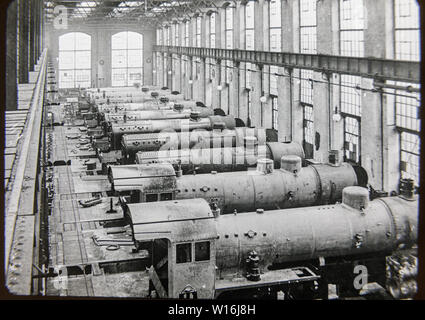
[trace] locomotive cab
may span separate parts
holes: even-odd
[[[215,218],[207,202],[201,199],[189,201],[169,201],[170,211],[164,211],[155,204],[143,204],[143,210],[140,210],[140,204],[128,204],[125,211],[125,215],[131,226],[136,247],[140,249],[147,249],[151,257],[152,264],[149,269],[150,287],[151,297],[154,291],[159,298],[193,298],[210,299],[214,298],[216,263],[215,257],[217,232],[215,226]]]

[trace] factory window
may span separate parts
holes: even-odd
[[[360,163],[360,126],[361,122],[359,117],[353,117],[349,115],[343,114],[344,122],[344,161],[352,162],[356,163]]]
[[[216,46],[216,13],[214,12],[209,15],[209,21],[208,25],[209,29],[209,38],[207,42],[207,46],[211,48],[215,48]],[[213,59],[209,58],[206,58],[206,68],[205,72],[207,79],[213,79]]]
[[[184,46],[188,47],[189,45],[189,37],[190,23],[191,22],[187,21],[185,23],[185,33]]]
[[[278,78],[279,70],[277,66],[270,66],[270,94],[273,95],[278,96]]]
[[[210,260],[210,243],[209,241],[205,241],[203,242],[199,242],[195,243],[195,261],[205,261]]]
[[[180,46],[181,45],[180,42],[179,32],[180,30],[180,25],[176,23],[174,26],[175,26],[175,37],[174,35],[175,40],[175,44],[176,46]]]
[[[419,6],[416,0],[395,0],[395,43],[396,59],[414,61],[419,61],[419,44],[420,40],[419,21]]]
[[[202,17],[197,17],[196,20],[196,47],[201,47],[201,40],[202,22]]]
[[[228,5],[225,10],[225,48],[228,49],[233,49],[233,22],[234,8],[229,5]],[[233,62],[229,60],[225,60],[223,67],[222,74],[222,83],[229,83],[231,80],[233,64]]]
[[[413,179],[418,186],[419,182],[419,169],[420,155],[419,151],[420,143],[420,138],[418,134],[413,134],[406,132],[401,132],[401,142],[400,165],[401,177]]]
[[[245,50],[255,50],[255,34],[254,30],[255,24],[255,5],[253,1],[249,1],[245,6]],[[254,65],[250,63],[245,63],[245,88],[252,88],[252,73],[254,69]]]
[[[314,158],[314,123],[313,100],[313,70],[300,70],[300,101],[303,106],[304,115],[303,126],[304,139],[303,139],[306,157],[310,158]],[[317,37],[316,0],[300,0],[299,4],[300,6],[300,52],[307,54],[317,54]]]
[[[276,130],[278,130],[278,97],[276,96],[271,95],[272,103],[272,128]]]
[[[74,32],[65,34],[59,37],[59,88],[76,88],[81,87],[86,88],[91,86],[91,36],[80,32]]]
[[[248,89],[247,94],[247,112],[248,116],[247,127],[250,127],[251,125],[252,105],[252,95],[251,90]]]
[[[364,12],[363,0],[340,0],[340,55],[347,56],[364,57]]]
[[[316,0],[300,0],[300,52],[308,54],[317,54],[317,38],[316,31],[317,33],[316,10]],[[301,87],[300,94],[300,99],[301,103],[312,105],[313,103],[313,84],[312,80],[313,76],[313,71],[309,70],[301,70],[300,75],[301,79],[300,82]]]
[[[414,180],[416,184],[419,184],[419,151],[420,139],[419,135],[420,129],[420,94],[416,92],[409,92],[405,90],[395,90],[396,125],[400,133],[400,173],[402,178],[410,178]],[[419,24],[419,6],[416,0],[395,0],[394,5],[394,18],[395,58],[400,60],[419,61],[420,57],[419,41],[420,37]],[[412,86],[410,87],[417,89],[421,88],[416,84],[410,83],[396,82],[395,85],[405,87]]]
[[[269,50],[272,52],[280,52],[282,47],[281,46],[281,30],[282,26],[281,17],[281,0],[271,0],[269,3]],[[272,100],[272,128],[278,131],[278,78],[279,68],[275,66],[268,67],[269,75],[269,93]]]
[[[306,105],[303,105],[303,145],[305,153],[306,158],[311,159],[313,158],[314,151],[314,125],[313,118],[314,120],[313,106],[305,104]]]
[[[234,12],[232,6],[228,5],[225,10],[225,48],[228,49],[233,49],[233,16]]]
[[[162,29],[157,29],[157,45],[163,45],[162,38]]]
[[[191,243],[186,243],[184,244],[177,244],[176,247],[176,263],[184,263],[191,262],[192,260],[192,254],[191,250],[192,246]]]
[[[361,91],[358,89],[361,85],[361,77],[346,75],[341,75],[340,80],[340,98],[341,114],[344,119],[344,157],[346,161],[350,161],[359,164],[361,163],[361,139],[360,135],[361,121]],[[364,57],[364,11],[363,0],[340,0],[340,55],[347,56]]]
[[[210,46],[211,48],[215,48],[216,46],[216,19],[217,15],[215,12],[210,15]]]
[[[172,24],[170,29],[170,40],[171,38],[170,42],[172,46],[173,46],[177,45],[175,43],[175,24]]]
[[[143,35],[135,32],[127,32],[129,31],[117,33],[112,36],[112,86],[131,86],[135,84],[143,84]],[[168,44],[169,37],[167,37],[167,46]]]
[[[270,26],[269,35],[270,51],[275,52],[281,52],[281,0],[271,0],[269,4],[269,16]]]

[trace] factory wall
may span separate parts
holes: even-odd
[[[26,84],[35,82],[29,74],[36,72],[35,68],[45,46],[43,40],[44,34],[43,21],[44,23],[43,4],[43,0],[16,0],[9,3],[7,10],[6,43],[6,110],[16,110],[18,106],[18,98],[19,88],[18,84]]]
[[[57,70],[58,68],[59,37],[64,34],[72,32],[81,32],[91,36],[91,79],[93,87],[107,87],[111,86],[112,67],[111,38],[114,34],[124,31],[131,31],[141,33],[143,37],[143,83],[146,85],[152,85],[152,67],[153,53],[152,49],[155,42],[153,29],[147,29],[146,27],[135,25],[128,25],[121,23],[116,25],[112,24],[80,25],[69,24],[67,29],[56,29],[50,25],[47,30],[50,56]]]
[[[167,54],[157,54],[157,64],[162,66],[162,71],[172,77],[169,81],[173,89],[183,92],[186,98],[199,100],[212,108],[221,108],[227,113],[240,118],[252,126],[272,128],[272,100],[268,91],[270,86],[269,77],[263,75],[270,70],[268,66],[255,64],[250,67],[257,72],[251,73],[251,89],[245,86],[245,63],[234,62],[228,78],[224,83],[222,75],[226,61],[211,61],[211,77],[205,72],[209,59],[172,55],[177,65],[183,65],[182,60],[188,60],[186,68],[177,71],[164,65],[163,61]],[[377,92],[366,91],[374,88],[374,79],[362,78],[358,84],[361,88],[368,89],[359,91],[361,105],[360,146],[359,163],[367,170],[371,184],[374,188],[389,192],[397,190],[400,177],[400,136],[394,124],[395,108],[394,97]],[[312,72],[314,136],[312,161],[327,162],[330,150],[337,150],[341,161],[344,157],[344,120],[341,116],[341,75]],[[304,111],[301,99],[301,70],[278,67],[278,89],[278,124],[277,129],[279,141],[294,141],[304,144]],[[196,43],[195,29],[196,15],[189,22],[189,43],[185,42],[184,23],[180,23],[178,46],[229,48],[226,38],[226,7],[233,6],[233,42],[230,48],[245,49],[245,8],[247,3],[243,1],[229,2],[217,2],[215,32],[215,44],[209,44],[211,11],[207,11],[202,15],[201,44]],[[364,57],[373,57],[390,59],[394,58],[394,6],[393,1],[380,0],[376,1],[364,1],[363,9],[364,19]],[[340,1],[336,0],[316,1],[316,33],[316,54],[341,55]],[[303,53],[300,32],[300,1],[296,0],[280,1],[281,9],[281,52]],[[258,0],[254,2],[255,8],[255,51],[269,51],[269,9],[270,1]],[[168,39],[173,23],[156,32],[157,44],[172,45],[173,39]],[[160,85],[164,84],[163,78],[157,76],[162,72],[156,72],[155,81]],[[266,96],[266,102],[259,101],[262,96]],[[198,64],[199,68],[192,68],[192,64]],[[248,94],[252,100],[249,107]]]

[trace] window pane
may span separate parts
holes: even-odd
[[[206,242],[201,242],[195,243],[195,261],[203,261],[210,260],[210,242],[208,241],[204,241]]]
[[[75,46],[75,34],[73,33],[68,33],[59,37],[59,49],[60,51],[65,50],[74,50]]]
[[[142,52],[139,50],[129,50],[128,53],[128,67],[142,67],[142,62],[143,64],[142,57]]]
[[[60,70],[59,73],[59,78],[60,88],[73,88],[74,86],[74,70]]]
[[[128,49],[142,49],[143,47],[143,37],[141,34],[133,32],[128,32]]]
[[[140,68],[129,68],[128,71],[128,85],[132,85],[135,83],[141,83],[142,79],[142,69]]]
[[[75,50],[91,50],[91,38],[89,35],[82,33],[76,33],[75,36]]]
[[[189,243],[185,244],[177,244],[176,247],[176,263],[183,263],[190,262],[192,261],[191,244]]]
[[[349,29],[351,30],[360,29],[364,29],[364,12],[363,0],[340,0],[340,26],[341,30],[345,30]]]
[[[67,51],[63,52],[64,51],[60,51],[59,54],[59,68],[60,70],[67,69],[74,69],[74,63],[75,63],[74,59],[75,59],[74,53],[72,50],[71,52]]]
[[[303,26],[315,26],[316,24],[316,1],[318,0],[300,0],[300,6],[301,10],[300,15],[300,25]]]
[[[112,85],[115,86],[126,86],[127,80],[127,76],[126,69],[112,69]]]
[[[281,26],[281,0],[271,0],[270,3],[270,27],[273,28],[280,28]]]
[[[122,32],[112,36],[112,49],[126,49],[127,47],[127,34],[126,32]]]
[[[76,70],[75,73],[75,86],[78,87],[87,88],[91,86],[90,81],[90,70]]]
[[[124,50],[113,50],[112,53],[112,68],[128,67],[127,66],[127,52]]]
[[[270,51],[275,52],[280,52],[281,50],[281,29],[270,29]]]
[[[246,50],[254,50],[254,30],[246,30]]]
[[[91,52],[89,51],[76,51],[75,54],[75,60],[76,58],[75,64],[75,68],[78,69],[90,69],[91,67]]]

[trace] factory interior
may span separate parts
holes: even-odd
[[[14,0],[7,9],[4,169],[5,286],[11,295],[49,297],[98,297],[154,299],[385,300],[413,299],[418,290],[418,254],[421,105],[421,59],[420,4],[414,0],[85,0]]]

